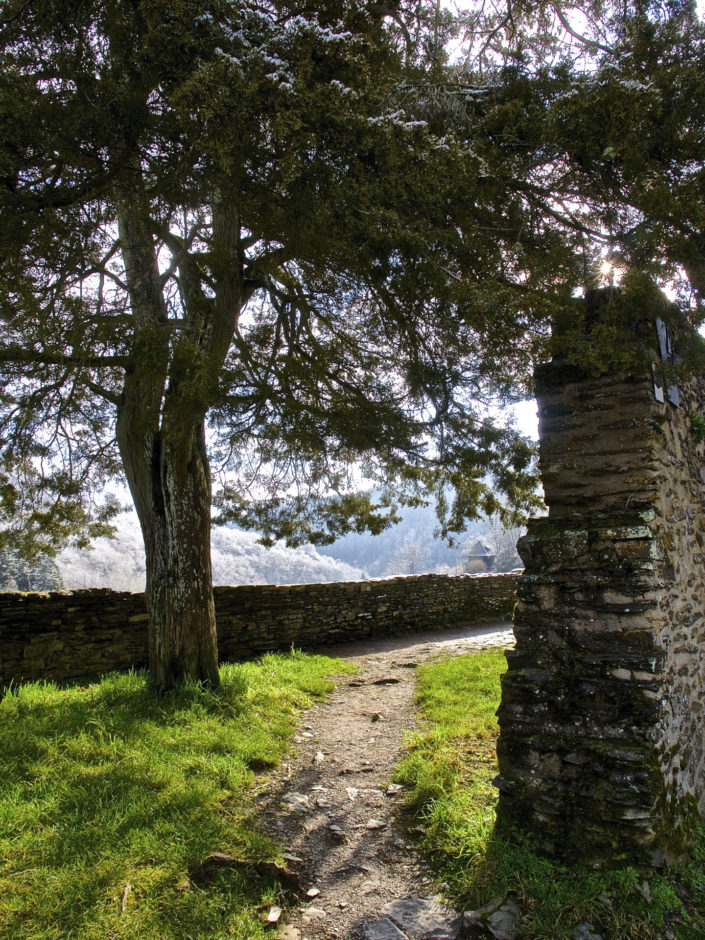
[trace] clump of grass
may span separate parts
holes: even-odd
[[[294,729],[296,715],[331,688],[330,675],[351,669],[339,660],[296,653],[268,655],[257,662],[222,667],[222,688],[213,693],[194,683],[158,699],[151,694],[145,674],[109,675],[93,686],[61,689],[49,684],[31,683],[7,694],[0,706],[0,936],[19,940],[139,938],[237,938],[251,940],[264,936],[262,914],[274,897],[274,883],[256,876],[251,862],[272,858],[276,850],[251,824],[251,793],[254,771],[274,766],[284,754]],[[189,867],[217,850],[243,860],[243,865],[219,872],[207,886],[194,885],[188,878]]]
[[[393,778],[409,787],[408,807],[424,830],[419,845],[434,863],[440,879],[448,884],[448,893],[461,909],[472,909],[497,896],[513,897],[523,910],[522,937],[572,940],[577,924],[588,923],[607,940],[662,940],[671,929],[679,940],[701,940],[705,935],[705,834],[700,830],[691,863],[686,869],[658,874],[646,879],[631,867],[605,873],[578,867],[564,868],[539,857],[528,848],[510,845],[495,832],[496,793],[491,782],[496,774],[495,742],[498,731],[495,713],[500,698],[500,676],[506,667],[503,650],[490,650],[432,663],[419,669],[418,703],[429,727],[411,737],[406,757]]]

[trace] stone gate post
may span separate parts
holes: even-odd
[[[536,377],[540,424],[540,466],[549,516],[532,520],[519,548],[526,570],[520,579],[514,623],[517,648],[509,653],[499,712],[499,825],[517,839],[530,841],[549,856],[607,866],[628,863],[650,866],[675,859],[687,848],[693,820],[705,812],[705,464],[703,383],[699,379],[665,389],[652,375],[609,375],[593,379],[558,361],[539,367]],[[661,325],[661,351],[667,338]]]

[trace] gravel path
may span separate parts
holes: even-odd
[[[394,768],[401,758],[404,735],[415,727],[415,666],[434,655],[455,655],[474,649],[513,645],[511,625],[494,623],[391,639],[363,641],[320,651],[357,663],[358,675],[341,678],[333,694],[304,713],[297,741],[297,754],[260,785],[259,812],[265,828],[291,857],[286,863],[299,874],[303,888],[300,906],[289,912],[277,935],[281,940],[322,940],[326,938],[369,940],[389,929],[388,937],[415,937],[414,930],[373,926],[385,917],[384,905],[401,898],[433,896],[435,889],[429,870],[413,848],[399,819],[399,804],[404,796],[388,785]]]

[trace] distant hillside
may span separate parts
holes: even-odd
[[[433,537],[439,523],[432,506],[405,509],[401,521],[379,535],[361,534],[349,534],[330,545],[317,548],[320,553],[340,560],[350,565],[365,569],[370,577],[380,577],[385,575],[430,572],[452,573],[463,563],[464,555],[462,545],[468,540],[486,536],[487,524],[485,519],[470,523],[466,532],[459,537],[461,548],[451,548],[443,539]]]
[[[496,570],[506,570],[520,563],[513,550],[517,533],[503,533],[489,520],[474,521],[462,536],[460,548],[450,548],[443,540],[433,537],[438,522],[431,506],[406,510],[402,521],[378,536],[351,534],[326,547],[306,546],[293,550],[279,543],[269,549],[259,544],[255,533],[219,527],[212,532],[212,555],[214,583],[218,585],[253,584],[287,584],[358,580],[364,578],[431,572],[454,573],[463,570],[467,544],[481,538],[498,552]],[[89,550],[65,549],[54,562],[16,562],[8,554],[5,565],[0,558],[0,590],[41,590],[67,588],[111,587],[116,590],[142,591],[146,582],[142,540],[135,512],[131,511],[118,516],[116,539],[97,539]]]
[[[311,545],[294,550],[278,544],[269,549],[257,544],[257,534],[224,528],[214,528],[212,536],[212,558],[214,583],[221,585],[307,583],[354,580],[364,577],[362,570],[330,557],[322,556]],[[64,586],[70,589],[97,587],[108,587],[118,590],[143,591],[145,583],[144,554],[140,530],[135,513],[131,511],[118,517],[116,539],[99,538],[89,550],[66,549],[56,558]]]

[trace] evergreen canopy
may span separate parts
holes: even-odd
[[[430,2],[323,2],[315,6],[236,0],[61,0],[48,5],[6,0],[0,36],[0,358],[4,381],[0,407],[1,509],[9,519],[19,512],[19,479],[31,481],[29,551],[36,532],[48,545],[107,522],[112,506],[92,507],[91,497],[111,475],[125,474],[145,538],[152,677],[164,689],[186,674],[218,682],[208,542],[212,503],[222,516],[290,540],[327,540],[352,528],[380,529],[401,503],[435,492],[447,529],[456,530],[478,510],[525,510],[535,501],[531,448],[517,433],[493,422],[490,405],[526,393],[535,356],[545,354],[551,320],[587,278],[600,242],[647,269],[698,271],[705,243],[696,191],[700,178],[702,34],[690,6],[587,10],[601,31],[598,39],[578,35],[560,6],[526,4],[472,12],[461,24]],[[465,29],[471,33],[466,67],[447,65],[443,42]],[[357,491],[358,471],[382,485],[385,496],[378,506]],[[654,123],[654,102],[675,118]],[[674,62],[685,55],[689,69],[681,80]]]

